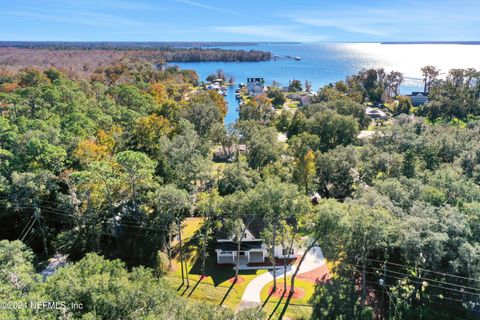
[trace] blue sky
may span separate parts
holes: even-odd
[[[211,0],[142,0],[138,1],[128,0],[0,0],[0,40],[18,40],[99,41],[262,41],[339,42],[360,41],[365,42],[388,41],[433,41],[480,40],[480,0],[327,0],[238,0],[215,1]]]

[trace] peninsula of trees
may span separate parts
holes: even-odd
[[[272,56],[270,52],[254,50],[235,50],[205,47],[173,47],[166,44],[143,46],[139,44],[117,43],[53,43],[21,43],[0,42],[0,69],[4,69],[14,72],[26,67],[34,67],[42,69],[55,68],[65,73],[70,77],[88,78],[95,69],[129,61],[142,61],[151,63],[159,68],[170,62],[200,62],[211,61],[234,62],[254,62],[271,60]]]

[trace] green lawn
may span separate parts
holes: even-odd
[[[234,284],[227,280],[235,276],[231,265],[229,269],[225,268],[214,270],[215,275],[213,277],[209,276],[201,281],[199,281],[201,275],[195,274],[194,270],[190,270],[189,276],[190,280],[190,288],[181,285],[181,276],[178,271],[167,276],[170,282],[182,296],[208,302],[214,304],[227,306],[232,309],[236,309],[240,301],[244,291],[249,282],[258,275],[266,271],[262,270],[245,272],[240,272],[240,276],[245,280],[242,283]]]
[[[185,221],[182,226],[182,235],[185,240],[185,245],[184,249],[190,283],[190,287],[182,286],[181,271],[178,252],[178,242],[174,249],[173,270],[166,275],[166,277],[174,288],[175,287],[180,295],[190,298],[208,302],[215,304],[227,306],[233,309],[237,307],[244,291],[249,282],[258,275],[267,271],[265,270],[255,270],[241,271],[240,275],[245,281],[233,285],[229,280],[235,276],[235,272],[232,265],[217,265],[215,259],[215,253],[211,247],[208,250],[205,268],[205,273],[206,277],[200,282],[202,262],[201,256],[198,251],[199,245],[199,234],[203,220],[199,218],[190,218]]]
[[[295,279],[295,287],[303,289],[305,293],[304,297],[300,298],[294,298],[288,299],[287,294],[282,298],[271,295],[269,297],[269,289],[273,282],[271,282],[264,287],[261,292],[261,298],[263,306],[263,310],[270,319],[278,319],[282,315],[292,319],[309,319],[311,314],[312,310],[308,303],[314,292],[315,284],[310,281],[299,279]],[[276,286],[283,287],[283,279],[279,279]],[[289,286],[291,277],[287,276],[287,283]]]
[[[188,273],[190,284],[189,288],[182,284],[181,271],[178,253],[178,244],[174,251],[176,254],[172,263],[174,269],[165,276],[171,284],[181,296],[218,305],[226,306],[234,310],[237,309],[245,288],[252,279],[261,274],[267,272],[267,270],[256,270],[240,271],[240,276],[245,280],[233,285],[229,280],[235,276],[235,272],[232,265],[217,265],[215,259],[215,253],[212,247],[209,248],[205,265],[205,273],[206,277],[200,281],[201,275],[202,260],[198,250],[199,246],[198,237],[202,224],[202,220],[198,218],[191,218],[184,222],[182,235],[185,240],[185,255],[187,262]],[[298,299],[293,298],[287,301],[287,297],[282,299],[272,296],[268,297],[268,284],[261,292],[261,296],[263,304],[262,308],[267,315],[272,319],[278,319],[281,314],[292,319],[309,319],[312,308],[307,304],[314,291],[314,283],[305,280],[297,279],[296,286],[305,290],[305,296]],[[283,285],[283,279],[279,281],[279,285]],[[287,277],[288,284],[291,277]]]

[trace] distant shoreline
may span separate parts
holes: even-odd
[[[0,41],[0,47],[10,47],[28,49],[97,49],[120,50],[162,50],[168,48],[203,48],[224,47],[247,46],[256,46],[264,44],[300,44],[300,42],[232,42],[212,41],[194,42],[172,41]]]
[[[423,45],[421,44],[428,45],[480,45],[480,41],[390,41],[388,42],[381,42],[380,44],[388,45],[405,44],[410,44]]]

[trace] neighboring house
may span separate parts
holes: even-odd
[[[313,97],[314,97],[318,94],[315,92],[301,92],[297,93],[290,93],[286,95],[287,98],[293,101],[298,101],[300,104],[300,106],[305,106],[310,104]]]
[[[48,260],[49,264],[48,265],[45,269],[41,271],[41,275],[43,276],[43,282],[45,282],[47,278],[55,273],[59,268],[64,267],[67,263],[68,259],[68,255],[56,254],[54,256]]]
[[[277,137],[277,141],[282,143],[286,143],[288,141],[288,137],[286,133],[278,133]]]
[[[375,136],[376,132],[376,131],[363,130],[357,135],[357,139],[362,140],[367,140]]]
[[[321,197],[319,193],[317,192],[311,196],[311,203],[315,205],[319,204],[320,200],[321,202]]]
[[[220,146],[214,151],[213,155],[213,159],[216,161],[231,161],[237,154],[237,153],[241,154],[245,154],[247,149],[245,144],[239,144],[232,146],[223,148],[225,147]]]
[[[428,102],[428,93],[424,92],[412,92],[411,96],[410,96],[412,103],[413,106],[417,107],[422,105]]]
[[[214,82],[210,84],[209,84],[206,86],[207,90],[214,90],[218,93],[225,96],[227,94],[226,91],[226,87],[220,84],[222,83],[218,82]]]
[[[257,96],[262,94],[266,92],[267,88],[265,85],[265,81],[264,78],[247,78],[247,82],[246,87],[247,85],[248,94],[251,96]]]
[[[365,111],[366,115],[370,117],[372,119],[377,119],[384,120],[388,119],[388,117],[386,113],[381,110],[375,108],[369,107],[367,107]]]
[[[249,223],[241,242],[239,254],[240,258],[240,265],[246,265],[250,263],[262,263],[267,262],[268,254],[268,250],[261,236],[264,226],[263,219],[255,219]],[[216,241],[216,246],[215,248],[218,264],[235,264],[236,262],[238,246],[232,235],[224,228],[217,230],[215,235]],[[292,259],[296,257],[297,248],[293,248],[290,252],[285,252],[281,246],[275,246],[274,251],[274,256],[281,259],[285,258]]]

